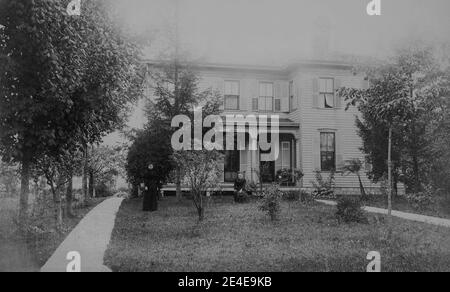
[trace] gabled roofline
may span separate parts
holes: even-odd
[[[353,68],[357,64],[353,62],[346,62],[323,60],[316,60],[312,59],[310,60],[299,60],[292,63],[286,66],[273,66],[257,65],[243,64],[221,63],[194,63],[196,62],[188,63],[184,63],[188,66],[190,65],[195,68],[209,70],[231,70],[252,71],[273,73],[280,74],[288,74],[302,67],[315,68],[331,68],[349,70]],[[149,59],[141,61],[147,64],[156,66],[164,64],[164,61],[152,60]]]

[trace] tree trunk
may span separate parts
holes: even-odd
[[[38,178],[34,178],[34,184],[33,188],[34,194],[34,199],[32,215],[33,217],[37,214],[39,214],[40,206],[41,205],[39,193],[39,180]]]
[[[68,179],[66,194],[66,211],[67,217],[72,218],[74,217],[73,210],[73,175],[71,170]]]
[[[95,178],[94,174],[92,170],[90,170],[89,173],[89,198],[94,198],[95,179]]]
[[[139,196],[139,186],[137,185],[132,185],[132,190],[131,194],[132,198],[138,198]]]
[[[203,201],[202,194],[200,193],[198,202],[198,206],[197,208],[198,210],[199,222],[202,222],[204,219],[204,212]]]
[[[88,151],[87,147],[85,147],[84,152],[84,159],[82,173],[82,185],[83,195],[81,204],[84,206],[86,203],[88,196],[88,155],[87,151]]]
[[[411,135],[413,140],[412,143],[412,153],[411,155],[413,159],[413,170],[414,180],[415,180],[413,185],[414,187],[414,192],[419,192],[421,188],[420,180],[419,167],[417,146],[416,123],[415,119],[414,117],[412,121],[412,125],[411,129],[412,131]],[[414,89],[412,85],[410,88],[410,97],[412,101],[414,97]],[[412,79],[412,75],[410,75],[410,79]]]
[[[419,168],[419,164],[417,155],[417,151],[414,150],[413,157],[413,164],[414,182],[414,192],[419,192],[421,189],[420,179]],[[417,146],[412,146],[415,147]]]
[[[390,218],[392,214],[392,161],[391,157],[392,151],[392,128],[390,125],[389,129],[388,148],[388,214]]]
[[[20,202],[19,221],[19,225],[21,230],[24,231],[27,225],[28,217],[28,212],[29,190],[29,184],[30,168],[30,164],[29,159],[25,158],[22,160],[21,179],[21,185]]]
[[[363,185],[361,177],[359,173],[358,174],[357,173],[358,177],[360,188],[361,195],[363,199],[367,197],[367,195],[365,191],[364,185]]]
[[[55,214],[55,227],[57,231],[61,231],[62,230],[63,220],[63,213],[62,198],[61,194],[64,186],[64,178],[60,175],[58,179],[56,187],[54,190],[54,194]]]
[[[178,166],[177,165],[176,172],[176,198],[180,201],[182,199],[181,184],[181,168]]]

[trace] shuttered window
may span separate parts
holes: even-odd
[[[320,78],[319,81],[319,101],[318,103],[319,107],[324,108],[334,108],[335,106],[334,82],[334,78]]]
[[[281,99],[275,99],[275,110],[276,112],[280,112],[281,110]]]
[[[270,112],[273,111],[274,101],[274,94],[273,83],[265,82],[261,82],[259,88],[258,111],[266,111]]]
[[[239,81],[225,81],[225,92],[224,96],[225,100],[225,110],[239,110],[239,106],[240,100],[239,102],[240,94],[240,86]]]

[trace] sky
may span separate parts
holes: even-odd
[[[387,55],[395,45],[408,39],[421,39],[427,42],[450,38],[450,0],[381,0],[381,16],[369,16],[366,12],[366,7],[370,0],[155,0],[115,0],[123,20],[134,32],[151,35],[156,31],[174,27],[176,2],[179,6],[178,21],[180,37],[183,47],[194,56],[212,62],[226,63],[269,64],[277,65],[293,59],[307,57],[310,49],[315,23],[330,23],[330,48],[334,51],[382,57]],[[155,54],[158,49],[155,41],[151,53]]]
[[[116,6],[120,21],[133,33],[149,39],[151,43],[144,53],[147,58],[156,58],[167,45],[167,32],[174,31],[175,23],[178,23],[180,41],[183,49],[191,58],[205,62],[243,64],[251,64],[283,66],[294,60],[310,58],[318,25],[329,25],[329,34],[330,50],[336,52],[381,58],[389,56],[395,48],[411,40],[427,43],[450,41],[450,0],[381,0],[381,16],[369,16],[366,12],[366,7],[370,0],[112,0]],[[143,114],[138,111],[132,115],[129,123],[130,127],[141,127]],[[178,2],[178,18],[174,11]]]

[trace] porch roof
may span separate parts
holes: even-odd
[[[258,127],[260,120],[261,120],[259,116],[256,117],[257,123],[256,121],[256,125],[254,122],[249,122],[246,118],[240,119],[233,117],[233,118],[232,122],[227,121],[226,115],[225,114],[222,118],[224,126],[224,131],[227,131],[226,128],[227,125],[233,125],[237,126],[237,123],[241,122],[244,123],[245,127],[250,126],[254,126]],[[286,118],[280,118],[279,121],[279,128],[282,129],[298,129],[300,128],[300,124]],[[271,121],[270,117],[265,120],[269,123],[270,126],[270,121]]]

